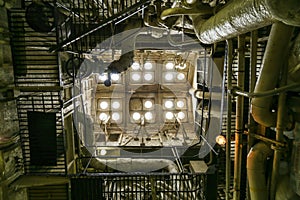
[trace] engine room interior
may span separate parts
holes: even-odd
[[[0,0],[0,184],[0,200],[163,200],[300,200],[300,33],[300,2],[296,0],[89,0]]]

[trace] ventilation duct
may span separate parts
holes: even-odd
[[[214,16],[210,18],[203,23],[202,24],[202,20],[194,20],[195,31],[200,41],[204,43],[209,44],[213,43],[234,37],[241,34],[266,26],[276,21],[280,21],[286,24],[294,26],[300,26],[300,1],[296,0],[234,0],[230,3]]]
[[[132,172],[150,172],[158,170],[165,168],[169,173],[177,173],[179,172],[177,166],[173,161],[165,159],[148,159],[126,158],[108,159],[92,158],[91,162],[90,163],[92,167],[99,170],[103,170],[103,171],[108,167],[119,170],[119,171]]]
[[[200,12],[196,17],[194,14],[193,9],[186,9],[186,10],[175,8],[168,9],[163,12],[161,17],[164,19],[170,16],[173,16],[177,14],[187,14],[192,18],[195,31],[199,40],[203,43],[210,44],[228,39],[271,24],[276,21],[280,21],[288,25],[296,26],[300,26],[300,1],[296,0],[233,0],[226,5],[226,6],[213,16],[206,20],[202,16],[208,12]]]

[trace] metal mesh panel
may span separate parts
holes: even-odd
[[[38,93],[32,96],[28,92],[28,96],[19,97],[17,101],[17,106],[19,119],[20,133],[23,152],[24,165],[26,173],[59,174],[65,174],[65,158],[63,124],[63,118],[61,109],[60,96],[60,92],[41,92],[43,93]],[[52,166],[36,166],[31,164],[30,149],[30,143],[28,115],[28,111],[35,111],[43,113],[51,113],[55,114],[56,121],[54,125],[56,130],[55,137],[56,135],[56,165]]]
[[[146,199],[167,200],[200,200],[205,199],[206,183],[206,175],[200,174],[101,174],[94,177],[89,176],[72,178],[71,182],[72,184],[71,192],[73,197],[77,196],[81,196],[84,194],[88,194],[84,199],[101,199],[112,200],[131,199],[142,200]],[[77,190],[78,186],[74,184],[79,183],[82,185],[81,190]],[[89,184],[92,182],[96,182],[99,184]],[[90,193],[87,191],[94,191]],[[100,190],[102,194],[99,194]]]

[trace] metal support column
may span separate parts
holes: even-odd
[[[232,97],[230,93],[230,91],[232,88],[232,63],[233,59],[232,52],[233,49],[232,40],[227,40],[227,64],[226,62],[227,68],[227,108],[226,135],[226,200],[230,200],[231,199],[230,194],[230,186],[231,168],[231,127],[232,101]]]
[[[287,115],[286,98],[286,93],[282,93],[279,95],[278,106],[277,114],[276,131],[276,141],[279,142],[283,142],[284,140],[283,132],[286,127],[284,122]],[[276,145],[271,145],[274,150],[273,166],[272,170],[271,183],[270,200],[274,200],[275,198],[277,184],[278,180],[278,176],[280,165],[280,161],[282,154],[282,150],[283,150],[282,146]],[[281,86],[283,86],[286,84],[287,72],[287,66],[284,66],[282,71],[282,75]]]
[[[243,116],[244,106],[244,97],[242,96],[237,96],[236,109],[236,125],[235,142],[235,146],[234,179],[234,200],[239,200],[240,198],[241,175],[242,155],[242,149],[243,145],[242,143],[242,139],[244,128]],[[237,87],[244,91],[245,67],[245,35],[241,35],[239,36],[238,37],[238,66]]]

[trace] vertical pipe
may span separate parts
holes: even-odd
[[[250,82],[249,88],[249,92],[254,92],[256,80],[256,76],[257,58],[257,49],[258,31],[256,30],[251,32],[250,43],[250,74],[249,78]],[[247,152],[250,152],[251,147],[253,146],[254,142],[255,139],[250,135],[254,133],[255,133],[254,126],[255,126],[255,122],[251,114],[249,112],[248,119],[248,143]],[[248,181],[247,182],[247,198],[250,199],[250,195]],[[251,105],[251,100],[249,97],[249,105]]]
[[[236,109],[236,121],[235,142],[235,150],[234,171],[234,200],[239,200],[240,198],[241,173],[242,155],[242,137],[244,129],[243,117],[244,103],[244,97],[242,96],[237,96]],[[237,87],[244,91],[244,85],[245,73],[244,75],[245,67],[245,35],[242,35],[238,36],[238,66]]]
[[[232,58],[233,60],[232,51],[233,49],[232,40],[227,40],[227,64],[226,62],[227,68],[227,119],[226,124],[227,122],[226,137],[226,200],[230,200],[230,186],[231,168],[231,121],[232,101],[232,97],[230,93],[230,91],[232,87]]]
[[[289,44],[293,31],[293,27],[284,24],[280,22],[275,22],[272,26],[269,38],[265,52],[262,65],[258,79],[256,85],[254,92],[261,92],[274,89],[277,85],[282,67],[286,61],[287,57],[285,55],[289,48]],[[251,104],[251,109],[252,115],[255,121],[262,125],[266,127],[276,127],[276,113],[272,113],[272,101],[273,97],[264,97],[262,98],[253,98]]]
[[[268,200],[268,194],[267,179],[266,174],[268,174],[267,171],[267,158],[271,156],[272,156],[273,151],[272,150],[268,144],[264,142],[259,142],[253,146],[249,152],[247,158],[247,169],[249,185],[250,197],[252,197],[247,199],[256,200]]]
[[[251,32],[250,45],[250,78],[249,76],[250,82],[249,91],[250,93],[254,92],[256,81],[256,76],[257,58],[257,49],[258,31],[256,30]],[[255,133],[254,128],[254,120],[250,113],[249,114],[249,122],[248,120],[249,125],[249,129],[248,146],[248,153],[251,148],[253,144],[254,138],[252,137],[251,136],[252,133]],[[251,105],[251,99],[249,99],[249,105]]]
[[[284,140],[283,132],[285,128],[284,118],[285,118],[287,114],[286,110],[286,93],[280,93],[278,103],[277,117],[276,128],[276,141],[281,142],[285,141]],[[271,183],[270,200],[275,200],[276,188],[278,181],[278,176],[280,161],[282,153],[282,148],[279,146],[274,145],[273,147],[274,151],[273,166],[272,170]],[[283,86],[286,85],[287,73],[287,68],[286,64],[283,68],[282,73],[282,77],[281,84],[279,85]]]

